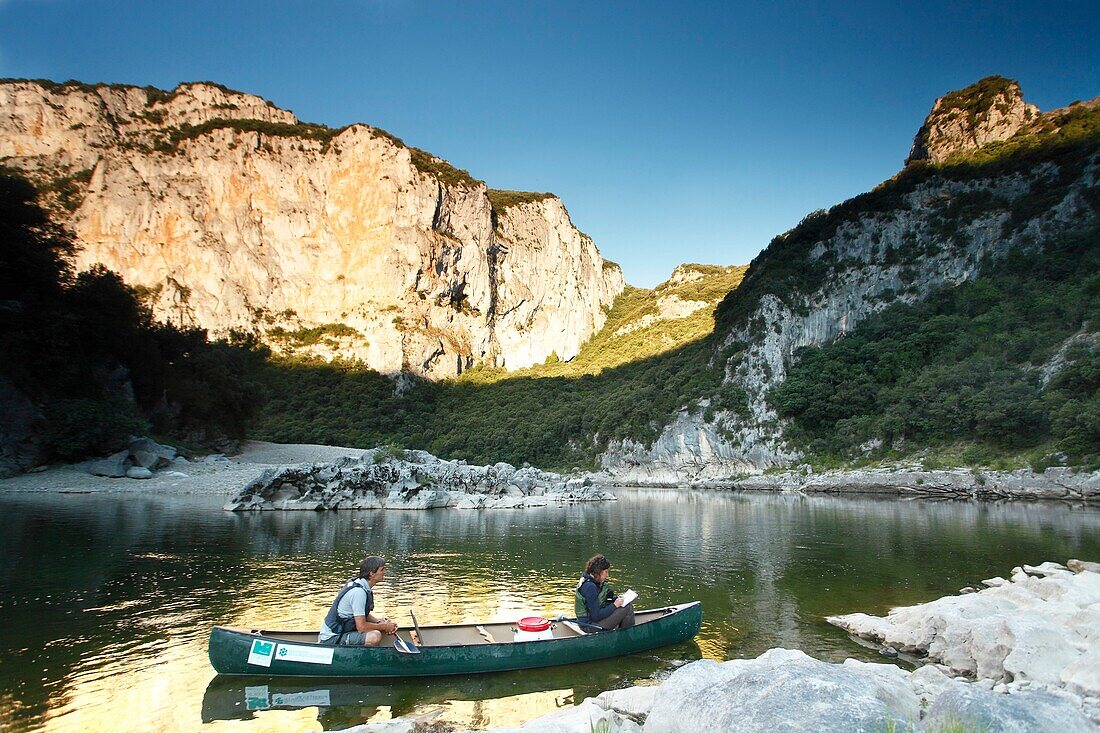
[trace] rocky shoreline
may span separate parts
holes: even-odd
[[[1071,559],[1065,566],[1053,562],[1013,568],[1009,580],[999,577],[983,580],[984,589],[964,588],[961,595],[945,597],[926,604],[892,609],[885,618],[858,613],[827,618],[829,622],[858,636],[901,652],[918,655],[955,673],[993,683],[995,691],[1043,690],[1075,696],[1091,718],[1100,725],[1100,564]]]
[[[894,609],[885,619],[856,614],[828,619],[851,632],[927,657],[928,662],[912,672],[890,663],[876,664],[849,659],[840,664],[824,663],[796,650],[773,648],[755,659],[702,660],[686,664],[661,683],[609,691],[515,727],[494,729],[492,733],[774,733],[778,731],[956,733],[1086,733],[1100,729],[1100,564],[1072,560],[1065,566],[1050,562],[1013,569],[1011,580],[989,579],[987,591],[968,591],[914,607]],[[430,714],[356,726],[348,733],[409,733],[454,730]]]
[[[614,501],[616,497],[587,478],[568,477],[531,467],[518,468],[503,462],[488,466],[467,465],[465,461],[446,461],[423,451],[388,451],[384,447],[364,451],[359,458],[343,457],[329,463],[318,463],[269,469],[246,486],[223,506],[228,511],[289,510],[428,509],[450,507],[461,509],[518,509],[576,502]]]
[[[682,487],[752,491],[852,494],[878,494],[910,497],[993,500],[1053,500],[1100,504],[1100,471],[1076,471],[1072,468],[1056,467],[1040,472],[1028,470],[1000,471],[963,468],[932,470],[904,467],[814,472],[808,468],[780,472],[745,475],[725,478],[687,479],[673,473],[669,475],[653,474],[643,479],[633,475],[626,477],[607,471],[591,474],[592,478],[613,486]]]

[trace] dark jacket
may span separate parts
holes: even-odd
[[[597,584],[592,576],[584,572],[576,589],[576,610],[578,621],[589,623],[596,623],[610,616],[616,609],[613,601],[618,597],[607,583]],[[582,616],[582,606],[584,612]]]

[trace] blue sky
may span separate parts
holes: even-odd
[[[577,226],[591,235],[605,256],[621,263],[629,283],[652,287],[681,262],[746,264],[777,234],[796,224],[806,214],[867,190],[897,171],[935,97],[994,73],[1019,79],[1026,98],[1044,110],[1100,95],[1100,4],[1096,2],[753,2],[430,2],[407,0],[335,0],[331,2],[0,0],[0,76],[118,82],[171,88],[180,81],[208,79],[268,98],[306,121],[338,126],[359,121],[376,125],[448,160],[497,188],[550,191],[561,195]]]

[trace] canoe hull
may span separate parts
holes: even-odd
[[[625,629],[577,637],[537,641],[445,646],[422,646],[420,654],[402,654],[390,647],[355,647],[283,642],[270,636],[215,626],[211,633],[208,651],[211,664],[222,675],[249,675],[341,677],[408,677],[483,673],[580,663],[624,655],[689,640],[699,632],[702,616],[701,603],[695,602],[673,607],[662,617]]]

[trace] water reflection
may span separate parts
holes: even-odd
[[[15,730],[191,730],[203,720],[208,729],[328,729],[442,707],[445,720],[476,727],[514,724],[607,689],[662,675],[689,659],[755,656],[771,646],[795,647],[826,660],[875,657],[822,620],[827,614],[857,611],[883,613],[891,606],[926,601],[1025,563],[1100,556],[1100,511],[1055,505],[909,501],[664,490],[622,490],[617,504],[517,511],[474,511],[227,514],[209,497],[15,496],[0,497],[0,641],[0,728]],[[402,621],[413,608],[422,623],[501,619],[571,610],[573,585],[586,557],[599,550],[612,557],[612,583],[639,591],[642,606],[702,599],[705,619],[697,642],[589,665],[467,678],[378,684],[216,680],[205,656],[210,625],[317,628],[336,588],[368,550],[386,554],[392,571],[378,591],[379,611]]]
[[[349,727],[386,715],[401,716],[457,702],[477,702],[510,698],[523,699],[528,705],[536,695],[556,707],[574,704],[573,688],[556,688],[562,680],[537,672],[495,674],[484,679],[473,676],[438,678],[415,681],[372,682],[364,680],[217,676],[207,685],[202,704],[202,721],[253,719],[258,711],[278,709],[293,710],[312,707],[319,708],[318,719],[326,728]]]

